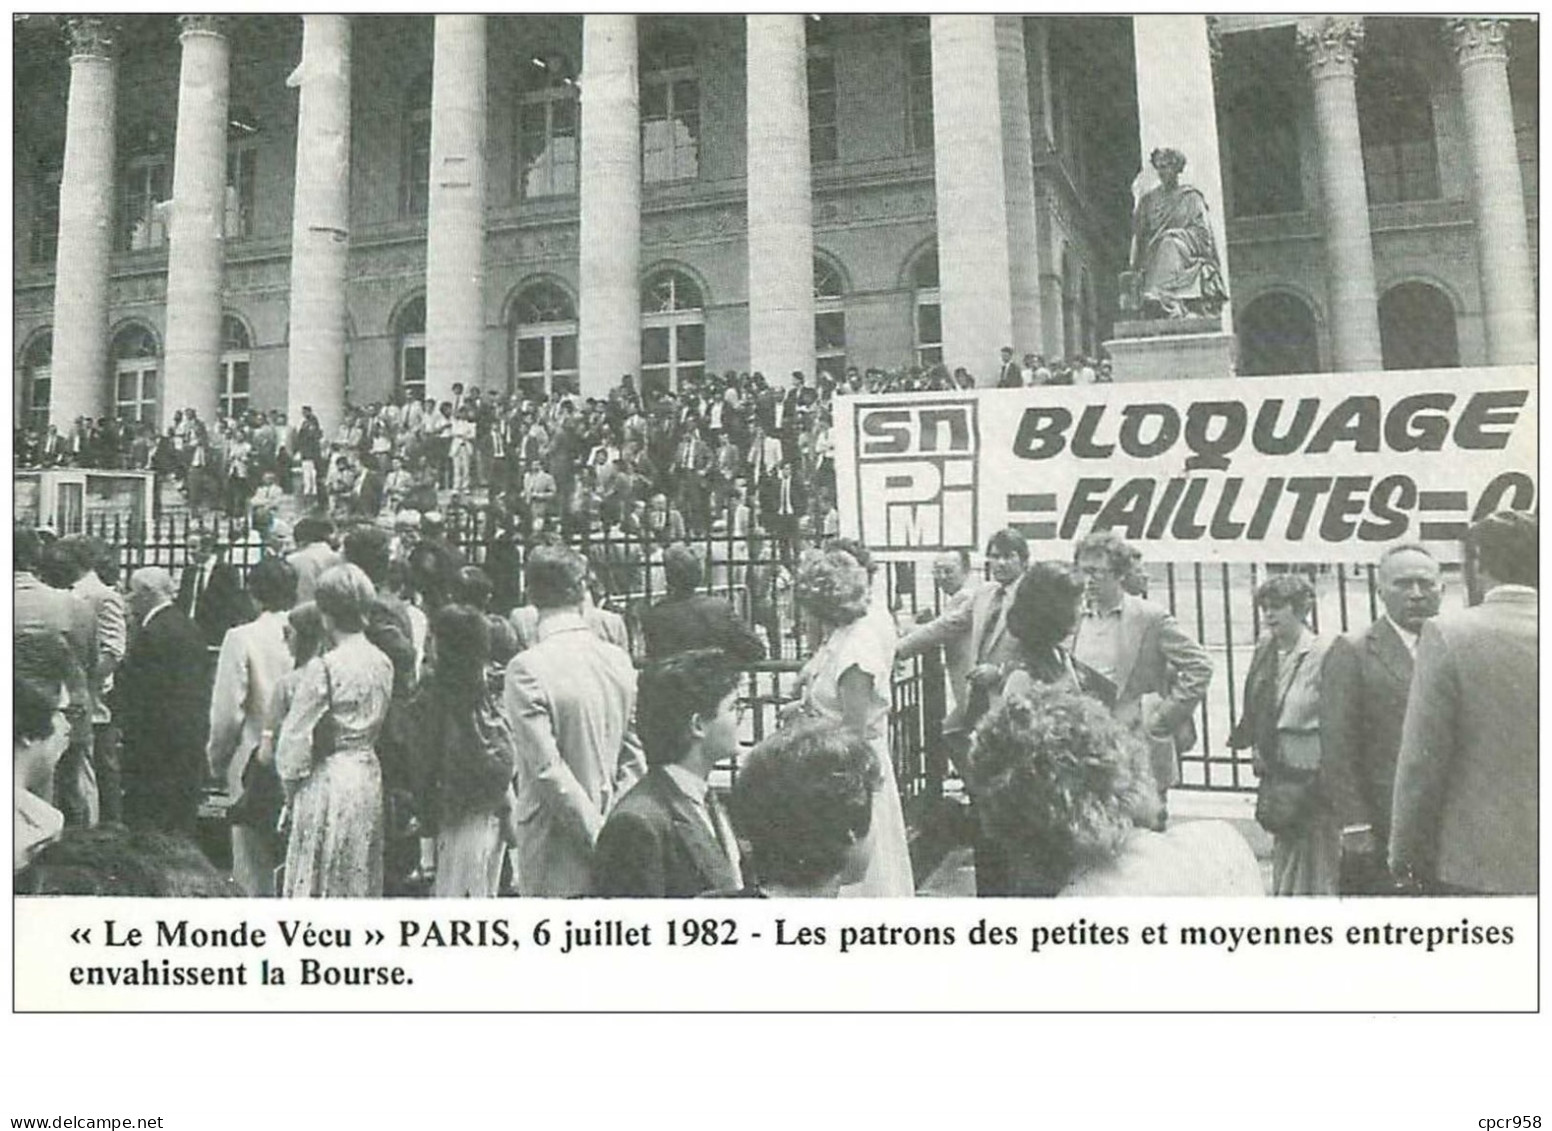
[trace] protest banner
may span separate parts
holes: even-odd
[[[842,530],[885,558],[917,557],[955,548],[979,549],[994,530],[1011,525],[1029,538],[1033,557],[1065,557],[1074,539],[1094,530],[1115,529],[1160,559],[1215,562],[1372,560],[1376,547],[1400,541],[1423,541],[1442,557],[1458,557],[1458,542],[1473,519],[1499,509],[1533,510],[1536,505],[1536,370],[1531,366],[984,390],[846,397],[835,401],[838,504]]]

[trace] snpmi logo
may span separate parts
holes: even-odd
[[[859,405],[856,410],[858,495],[862,540],[871,547],[887,549],[937,550],[976,546],[976,459],[978,448],[977,403],[971,400]]]

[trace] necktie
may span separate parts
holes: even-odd
[[[740,889],[743,885],[740,853],[737,841],[730,822],[718,799],[715,790],[708,788],[706,795],[706,810],[709,817],[717,840],[728,860],[733,877],[733,886]]]
[[[201,565],[196,576],[196,580],[191,600],[189,615],[191,619],[196,617],[207,579],[207,569],[206,565]]]

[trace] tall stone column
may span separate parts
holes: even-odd
[[[1001,346],[1013,344],[1007,208],[998,49],[993,15],[932,15],[931,24],[936,210],[944,359],[950,369],[964,365],[983,385],[996,380]]]
[[[86,16],[68,20],[71,72],[66,117],[66,134],[61,182],[53,320],[52,378],[49,418],[64,434],[77,416],[99,416],[107,403],[108,279],[112,233],[116,100],[116,64],[110,26],[104,18]]]
[[[1536,295],[1530,259],[1523,186],[1518,159],[1507,70],[1507,21],[1489,18],[1452,18],[1447,28],[1458,66],[1468,125],[1482,295],[1484,301],[1489,363],[1495,364],[1534,363],[1538,356]]]
[[[167,426],[176,410],[193,407],[206,422],[216,415],[219,392],[219,364],[222,341],[222,296],[230,47],[224,32],[225,17],[206,15],[179,16],[182,49],[174,158],[172,219],[169,243],[163,388],[159,404],[162,428]]]
[[[1018,354],[1046,351],[1041,332],[1041,295],[1037,241],[1037,227],[1029,82],[1022,15],[997,15],[995,19],[999,87],[1002,115],[1003,159],[1006,184],[1007,236],[1010,271],[1012,342]]]
[[[581,103],[579,272],[580,276],[579,368],[582,395],[602,396],[626,374],[640,374],[640,234],[641,170],[636,16],[592,13],[584,17]]]
[[[431,117],[426,316],[426,397],[450,401],[453,384],[480,385],[483,372],[484,305],[483,300],[486,80],[485,16],[481,15],[436,15]]]
[[[794,369],[812,375],[815,366],[812,199],[807,92],[807,47],[804,15],[746,15],[748,271],[751,369],[761,371],[773,382],[783,381]]]
[[[300,89],[293,217],[288,358],[288,421],[299,422],[303,405],[312,406],[327,437],[332,435],[343,414],[346,367],[346,275],[348,266],[351,74],[351,24],[343,15],[303,15],[302,61],[287,83]]]
[[[1312,81],[1320,166],[1319,175],[1323,200],[1333,367],[1336,371],[1369,371],[1383,368],[1372,243],[1355,85],[1356,56],[1364,35],[1362,19],[1354,16],[1309,17],[1299,23],[1297,34]]]

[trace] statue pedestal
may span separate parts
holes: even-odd
[[[1234,335],[1223,330],[1221,317],[1118,321],[1114,328],[1115,337],[1103,343],[1112,361],[1113,380],[1118,383],[1123,382],[1229,377],[1235,374],[1236,352]]]

